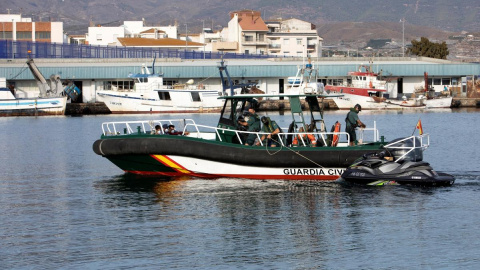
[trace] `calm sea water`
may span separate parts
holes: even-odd
[[[93,153],[92,144],[101,135],[101,122],[142,119],[159,119],[163,116],[142,115],[66,117],[41,117],[0,118],[0,212],[0,268],[5,269],[239,269],[479,269],[480,234],[478,225],[480,221],[480,180],[478,135],[480,131],[480,111],[475,109],[399,112],[361,112],[360,119],[371,126],[374,120],[387,140],[411,135],[420,117],[424,131],[431,134],[431,145],[423,157],[437,170],[454,174],[458,180],[453,186],[444,188],[424,188],[397,186],[368,187],[336,183],[274,181],[178,179],[140,178],[126,175],[107,160]],[[214,124],[218,115],[179,115],[172,116]],[[337,120],[344,122],[346,111],[326,113],[327,124],[331,126]],[[291,117],[269,114],[284,127]]]

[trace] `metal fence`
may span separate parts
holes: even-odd
[[[63,44],[40,42],[24,41],[0,40],[0,59],[5,59],[24,58],[31,57],[36,59],[41,58],[154,58],[171,58],[194,59],[254,59],[278,57],[273,55],[247,54],[237,53],[215,52],[193,51],[169,49],[146,47],[101,46],[97,45],[71,44]]]

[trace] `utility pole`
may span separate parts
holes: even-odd
[[[186,40],[185,45],[185,53],[187,51],[187,47],[188,35],[188,27],[186,22],[185,27],[186,27],[186,31],[185,42]]]
[[[204,31],[205,27],[204,29],[205,25],[204,27],[205,20],[202,20],[202,28],[203,44],[204,44],[203,47],[203,59],[205,59],[205,29]]]
[[[405,20],[403,17],[402,22],[402,55],[404,58],[405,54],[405,28],[404,26]]]

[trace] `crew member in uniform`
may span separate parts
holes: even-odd
[[[269,133],[268,135],[265,134],[261,136],[261,141],[263,142],[266,137],[266,142],[267,146],[272,147],[276,147],[276,143],[280,141],[279,135],[278,135],[281,131],[281,130],[277,123],[269,118],[269,117],[264,116],[260,119],[263,124],[262,128],[262,132]],[[256,145],[260,145],[260,142],[257,142]]]
[[[345,128],[346,133],[348,133],[350,138],[349,143],[350,146],[354,146],[356,139],[356,134],[355,130],[357,126],[358,127],[364,128],[367,126],[362,122],[361,122],[358,116],[358,114],[361,110],[361,105],[357,104],[352,108],[350,108],[350,110],[345,120],[346,122],[346,130]]]
[[[251,132],[259,132],[261,124],[260,123],[260,119],[256,113],[254,108],[253,105],[252,105],[245,107],[248,109],[249,115],[248,120],[246,121],[238,121],[238,124],[248,127],[248,131]],[[249,145],[251,146],[255,144],[255,140],[258,136],[254,133],[249,133],[249,134],[246,140],[245,145]]]

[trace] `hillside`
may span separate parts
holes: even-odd
[[[477,31],[480,27],[480,7],[477,0],[459,0],[455,1],[439,0],[385,0],[381,1],[367,0],[362,1],[356,0],[265,0],[261,1],[253,0],[236,1],[230,0],[197,0],[193,2],[185,1],[147,0],[140,1],[124,0],[33,0],[22,1],[3,0],[0,6],[1,10],[10,9],[12,13],[21,13],[26,17],[31,17],[36,21],[63,21],[65,31],[69,33],[82,34],[86,32],[89,24],[100,24],[106,26],[118,26],[125,20],[145,20],[148,25],[172,25],[176,22],[181,26],[188,25],[189,32],[198,32],[204,24],[217,30],[226,25],[229,19],[228,12],[243,9],[261,10],[263,18],[297,18],[316,24],[320,34],[327,43],[342,40],[353,40],[367,38],[401,37],[402,29],[400,19],[405,18],[405,37],[416,37],[424,35],[432,39],[442,31],[458,32],[463,31]]]

